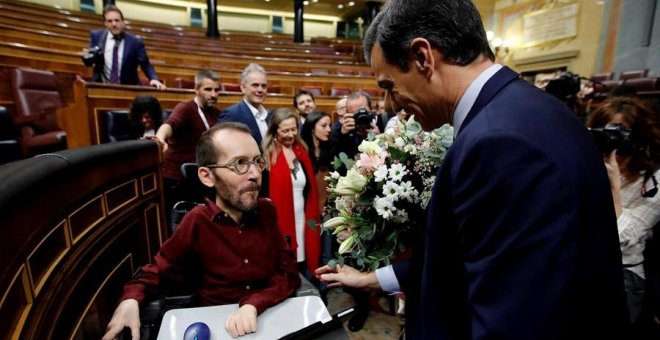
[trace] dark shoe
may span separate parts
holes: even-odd
[[[363,327],[365,322],[368,317],[369,313],[368,311],[357,311],[355,315],[349,320],[348,324],[348,328],[351,332],[355,332],[360,331]]]

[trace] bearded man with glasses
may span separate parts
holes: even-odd
[[[142,267],[135,278],[125,285],[122,301],[116,309],[104,339],[112,339],[125,327],[129,327],[134,338],[139,337],[139,305],[157,294],[167,283],[194,282],[194,289],[200,305],[217,305],[239,303],[239,308],[224,321],[227,332],[234,337],[256,332],[257,315],[292,295],[300,283],[295,256],[286,243],[278,227],[275,207],[268,199],[258,198],[265,162],[249,128],[242,123],[223,123],[213,127],[202,135],[197,146],[198,175],[203,184],[216,190],[216,201],[207,200],[205,205],[196,207],[185,216],[171,238],[164,243],[152,264]]]

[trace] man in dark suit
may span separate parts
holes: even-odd
[[[222,111],[218,119],[218,123],[227,122],[239,122],[247,125],[251,130],[254,138],[260,147],[268,127],[268,122],[270,115],[263,105],[263,103],[267,95],[267,74],[263,67],[257,64],[251,63],[242,71],[241,88],[244,95],[243,100],[229,107]]]
[[[165,85],[160,82],[156,73],[148,58],[145,46],[141,39],[125,31],[125,25],[122,12],[115,5],[109,5],[104,8],[103,14],[105,29],[91,31],[89,48],[84,51],[86,55],[83,59],[86,66],[94,66],[93,81],[98,82],[132,85],[140,85],[140,80],[137,71],[138,65],[149,79],[149,84],[159,89],[166,89]]]
[[[427,131],[453,121],[456,138],[439,170],[428,210],[427,225],[411,259],[370,273],[362,273],[350,267],[318,269],[321,279],[339,285],[406,292],[406,330],[408,339],[580,339],[625,338],[628,324],[616,221],[606,170],[592,137],[565,105],[522,80],[509,68],[495,64],[478,12],[470,0],[391,0],[374,20],[365,37],[365,50],[380,87],[384,89],[396,112],[402,108],[413,114]]]

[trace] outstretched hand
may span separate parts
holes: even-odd
[[[124,328],[125,327],[129,327],[131,331],[132,340],[138,340],[140,332],[139,303],[134,299],[126,299],[121,302],[116,309],[111,320],[106,329],[106,333],[101,340],[110,340],[115,339]]]
[[[318,268],[315,272],[317,278],[322,281],[327,283],[330,288],[342,286],[363,289],[380,289],[380,287],[375,272],[361,272],[356,269],[349,266],[337,266],[333,268],[326,265],[326,266]]]

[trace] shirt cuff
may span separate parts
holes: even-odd
[[[382,290],[388,293],[397,293],[401,292],[398,280],[391,265],[379,268],[375,272],[377,279]]]

